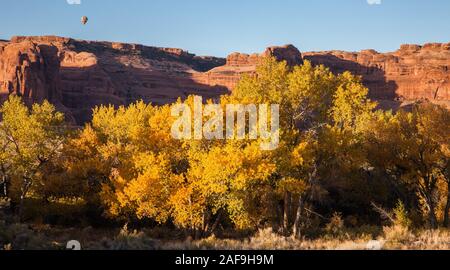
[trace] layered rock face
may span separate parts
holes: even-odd
[[[304,53],[304,58],[310,61],[314,64],[322,64],[328,67],[333,71],[337,73],[348,71],[362,76],[364,84],[370,89],[370,94],[371,98],[381,101],[389,107],[389,104],[400,103],[422,99],[427,99],[433,102],[446,105],[450,105],[450,44],[430,43],[423,46],[415,45],[402,45],[400,49],[393,53],[379,53],[373,50],[367,50],[356,53],[352,53],[341,51],[318,52]]]
[[[7,43],[0,44],[0,94],[3,98],[10,94],[17,94],[23,96],[25,100],[34,101],[42,101],[45,99],[52,101],[60,101],[60,95],[59,89],[60,83],[59,77],[60,63],[58,56],[58,49],[50,45],[38,45],[28,41],[26,42],[6,44]]]
[[[399,51],[393,53],[381,54],[371,50],[354,53],[338,51],[301,53],[293,46],[271,47],[261,54],[247,54],[233,53],[225,59],[213,57],[199,57],[180,49],[152,47],[134,44],[84,41],[51,36],[40,37],[15,37],[8,41],[0,41],[0,97],[4,98],[11,93],[23,96],[27,102],[39,102],[45,99],[49,100],[76,122],[81,124],[89,120],[94,107],[102,104],[125,105],[138,100],[160,104],[170,103],[192,94],[201,95],[207,98],[214,98],[232,91],[243,74],[254,72],[259,60],[265,56],[273,56],[280,60],[285,60],[290,65],[300,65],[305,58],[315,64],[324,64],[334,72],[339,73],[347,70],[362,76],[364,84],[369,87],[371,97],[381,101],[389,108],[407,100],[416,100],[424,98],[440,103],[449,104],[450,98],[449,88],[450,80],[450,44],[403,45]]]
[[[228,56],[226,61],[226,65],[215,68],[209,71],[205,75],[199,76],[204,78],[203,82],[210,85],[214,85],[215,84],[224,86],[231,91],[237,84],[243,74],[253,73],[262,57],[272,56],[281,61],[285,61],[292,66],[304,64],[303,63],[302,55],[299,50],[292,45],[287,45],[285,46],[269,47],[261,54],[248,54],[234,53]]]
[[[210,57],[198,57],[179,49],[149,47],[140,45],[106,42],[90,42],[50,36],[41,37],[15,37],[8,43],[1,45],[4,53],[0,54],[0,75],[1,91],[4,95],[16,93],[37,102],[47,98],[56,104],[61,104],[62,110],[69,111],[79,125],[89,120],[94,107],[102,104],[125,105],[138,100],[156,104],[163,104],[173,102],[180,98],[184,98],[192,94],[201,95],[207,98],[217,97],[228,92],[228,88],[217,85],[209,85],[196,81],[194,77],[217,66],[225,65],[225,59]]]

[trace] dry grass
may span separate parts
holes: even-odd
[[[325,237],[313,240],[309,240],[305,239],[301,240],[294,239],[290,237],[283,237],[274,233],[269,229],[259,231],[255,236],[245,240],[229,240],[217,239],[213,237],[197,241],[183,242],[174,242],[165,244],[164,248],[168,249],[183,250],[189,249],[200,250],[216,249],[221,250],[367,250],[380,248],[390,250],[450,250],[450,231],[423,231],[415,234],[404,228],[396,226],[384,228],[384,233],[376,239],[372,239],[370,235],[362,235],[358,237],[353,237],[348,234],[338,237]]]
[[[231,239],[219,239],[215,237],[199,240],[172,241],[154,239],[151,232],[139,231],[130,231],[125,228],[119,231],[117,230],[71,229],[49,227],[37,228],[17,224],[8,226],[4,223],[0,223],[0,249],[32,250],[39,249],[64,249],[67,240],[80,240],[83,249],[104,250],[359,250],[376,249],[401,250],[450,250],[450,231],[446,230],[412,232],[400,226],[385,227],[380,235],[376,237],[370,234],[362,233],[343,233],[338,235],[325,235],[316,239],[295,239],[291,237],[283,237],[269,229],[261,230],[252,237],[239,240]]]
[[[387,249],[414,250],[450,250],[450,230],[444,230],[422,231],[414,233],[407,231],[402,228],[392,228],[386,231],[385,228],[385,236],[387,240],[386,247]]]
[[[351,249],[364,249],[371,238],[363,237],[359,239],[347,240],[337,238],[333,239],[328,237],[317,240],[300,240],[289,237],[284,237],[272,232],[271,228],[260,231],[249,239],[241,240],[217,239],[213,237],[197,241],[183,242],[174,242],[165,244],[165,248],[177,250],[199,250],[206,250],[210,249],[217,250],[328,250]]]

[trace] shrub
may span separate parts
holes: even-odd
[[[133,231],[129,231],[126,224],[120,231],[116,237],[112,239],[104,238],[97,243],[91,243],[87,245],[86,249],[97,250],[154,250],[159,249],[160,243],[157,241],[148,237],[144,232]]]
[[[402,201],[399,200],[397,204],[395,209],[393,210],[394,216],[394,225],[397,226],[401,226],[405,228],[410,228],[412,224],[412,222],[410,218],[409,219],[409,214],[405,207],[405,206]]]
[[[326,225],[325,230],[327,234],[334,236],[338,236],[342,235],[345,231],[345,228],[344,221],[340,213],[334,213],[330,220],[330,222]]]
[[[50,249],[54,249],[58,248],[50,242],[52,241],[47,241],[43,235],[34,231],[26,225],[22,224],[8,224],[4,221],[0,221],[0,249],[19,250],[37,250]]]

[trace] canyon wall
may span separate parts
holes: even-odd
[[[134,44],[128,44],[109,42],[92,42],[49,36],[41,37],[13,37],[10,42],[0,45],[0,94],[3,98],[9,94],[17,94],[23,96],[26,100],[39,101],[47,99],[56,104],[60,104],[59,108],[67,112],[80,124],[89,120],[94,107],[102,104],[125,105],[138,100],[156,104],[163,104],[176,101],[179,97],[184,98],[192,94],[201,95],[207,98],[217,97],[228,92],[227,87],[203,84],[195,80],[195,76],[213,68],[225,64],[225,59],[210,57],[199,57],[179,49],[150,47]]]
[[[170,103],[193,94],[214,98],[233,90],[243,73],[253,73],[260,58],[266,56],[273,56],[280,60],[285,60],[290,65],[298,65],[309,59],[313,64],[324,64],[334,72],[339,73],[348,70],[363,77],[363,82],[370,90],[370,96],[379,101],[389,109],[405,102],[426,98],[434,102],[450,105],[450,44],[403,45],[397,52],[383,54],[370,50],[354,53],[339,51],[301,53],[298,49],[291,45],[267,48],[262,54],[249,54],[232,53],[227,59],[196,56],[180,49],[151,47],[135,44],[87,41],[51,36],[40,37],[15,37],[8,41],[0,41],[0,98],[4,100],[10,94],[22,95],[28,103],[39,102],[46,99],[52,102],[74,122],[81,124],[89,120],[93,107],[102,104],[125,105],[138,100],[160,104]]]
[[[370,90],[370,97],[376,100],[383,102],[388,105],[394,102],[401,103],[415,101],[419,99],[427,99],[433,102],[450,106],[450,43],[445,44],[435,43],[430,43],[422,46],[416,45],[402,45],[400,49],[392,53],[379,53],[373,50],[366,50],[356,53],[337,51],[304,53],[304,58],[310,61],[314,64],[322,64],[328,67],[333,71],[337,73],[348,71],[362,76],[363,82]]]

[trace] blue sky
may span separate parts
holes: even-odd
[[[353,51],[370,48],[380,51],[394,51],[403,43],[450,42],[450,0],[276,0],[81,0],[81,5],[69,5],[66,0],[1,0],[0,38],[7,39],[14,35],[43,35],[50,34],[90,40],[104,40],[140,43],[148,45],[181,48],[200,55],[224,56],[235,51],[250,53],[263,51],[265,47],[272,45],[294,44],[302,51],[337,49]],[[87,26],[82,26],[79,19],[84,15],[88,16],[90,20]],[[369,5],[369,1],[382,3]]]

